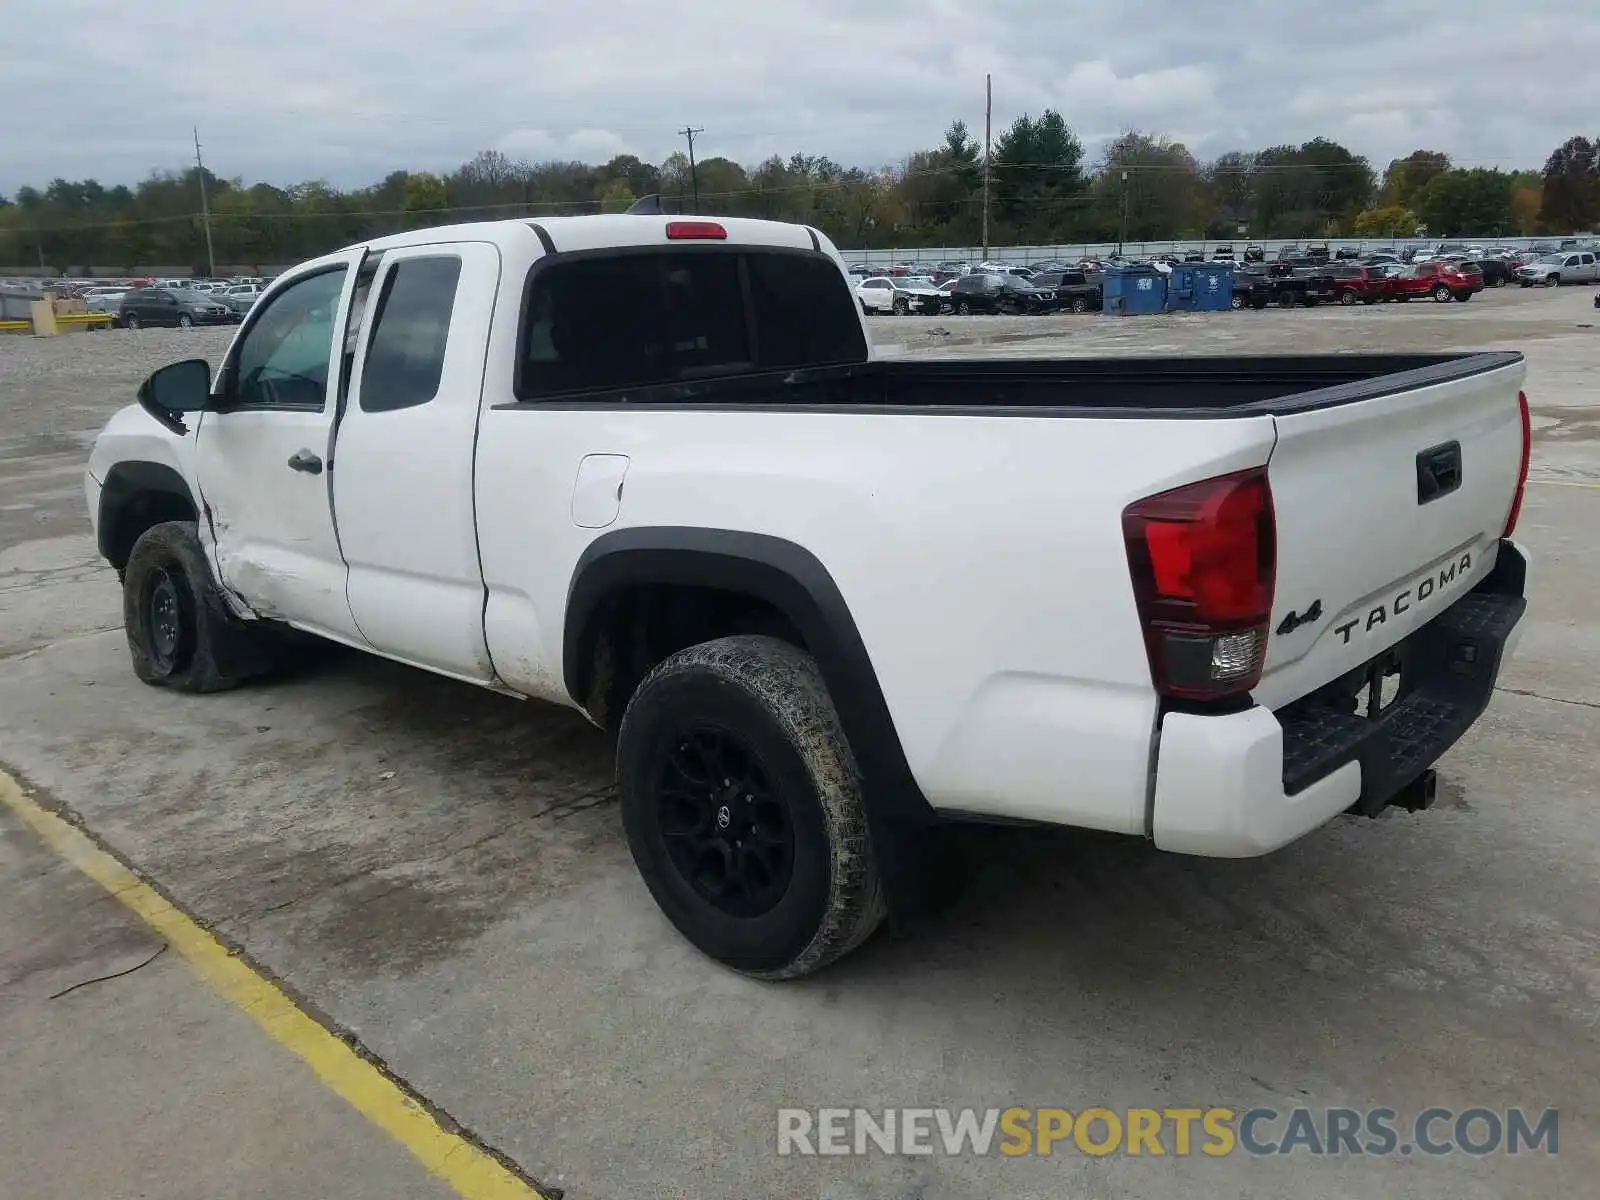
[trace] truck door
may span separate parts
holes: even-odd
[[[370,293],[336,441],[333,496],[341,547],[348,567],[348,599],[354,618],[368,641],[384,654],[480,683],[494,678],[483,629],[484,589],[478,553],[473,492],[475,444],[490,323],[499,284],[499,251],[490,243],[460,241],[385,251]]]
[[[196,470],[217,578],[258,612],[343,641],[361,643],[345,594],[345,572],[333,521],[330,492],[330,442],[340,377],[342,335],[360,250],[305,267],[255,307],[229,351],[216,381],[217,409],[204,414],[197,429]]]

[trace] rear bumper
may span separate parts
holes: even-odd
[[[1487,707],[1502,666],[1520,639],[1527,557],[1514,542],[1502,542],[1495,567],[1477,588],[1393,649],[1400,664],[1400,689],[1393,703],[1374,719],[1357,713],[1333,691],[1308,698],[1277,712],[1259,707],[1220,717],[1169,712],[1161,724],[1151,832],[1159,849],[1214,857],[1250,857],[1269,853],[1350,809],[1374,815],[1414,782],[1458,740]]]

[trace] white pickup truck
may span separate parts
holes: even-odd
[[[918,362],[876,360],[838,251],[803,225],[624,214],[417,230],[351,247],[288,270],[255,305],[218,368],[193,360],[158,370],[96,440],[85,488],[101,551],[121,575],[133,669],[148,683],[203,693],[281,666],[286,642],[309,633],[502,692],[575,707],[616,737],[622,818],[634,859],[667,918],[710,957],[764,979],[804,975],[862,942],[914,886],[925,830],[954,819],[1036,822],[1115,831],[1188,855],[1256,856],[1346,813],[1427,806],[1434,762],[1484,710],[1524,609],[1525,556],[1513,541],[1531,439],[1520,354]]]

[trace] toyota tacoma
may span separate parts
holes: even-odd
[[[294,266],[268,285],[218,364],[192,359],[158,369],[96,439],[84,484],[100,551],[119,574],[132,670],[155,687],[209,693],[285,667],[308,634],[507,694],[575,707],[615,739],[622,827],[643,879],[668,920],[708,956],[757,978],[799,977],[853,949],[915,892],[930,828],[954,821],[1024,822],[1113,831],[1179,854],[1240,857],[1269,853],[1343,814],[1427,806],[1435,762],[1481,714],[1521,626],[1526,558],[1514,540],[1531,438],[1520,353],[1048,360],[875,358],[845,267],[827,237],[804,225],[625,213],[410,230]]]

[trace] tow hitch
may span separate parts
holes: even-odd
[[[1400,791],[1390,802],[1392,806],[1401,808],[1413,813],[1431,808],[1435,801],[1437,789],[1437,771],[1429,767],[1420,777]]]

